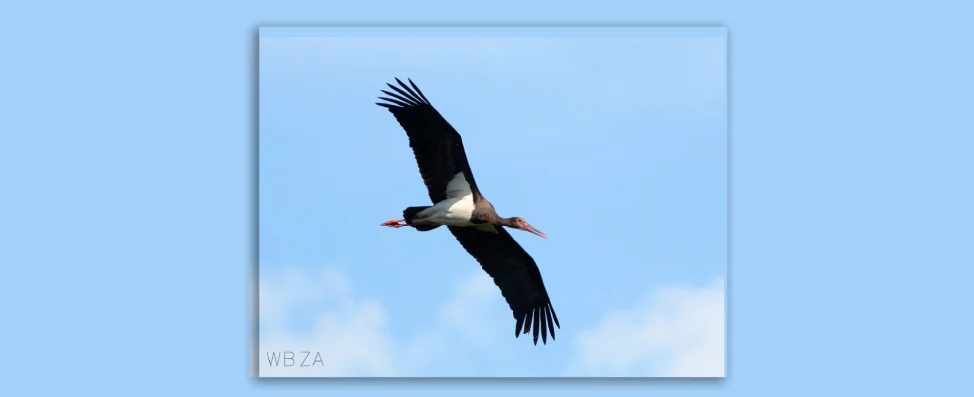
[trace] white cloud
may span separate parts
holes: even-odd
[[[352,283],[339,269],[330,268],[319,271],[290,269],[262,277],[259,284],[260,315],[259,374],[264,377],[453,376],[486,373],[484,365],[495,360],[510,362],[517,353],[497,342],[508,339],[510,316],[506,303],[497,297],[496,287],[486,274],[478,272],[456,283],[450,297],[429,320],[430,326],[412,335],[393,335],[383,305],[375,300],[356,296]],[[720,279],[704,287],[674,286],[658,290],[642,305],[630,309],[610,311],[595,327],[579,333],[574,342],[574,359],[569,362],[568,376],[724,377],[724,281]],[[299,332],[294,325],[296,320],[314,321]],[[482,356],[482,360],[469,360],[471,354]],[[276,365],[270,365],[276,359],[268,352],[277,352]],[[430,366],[437,367],[437,373],[430,373]],[[282,357],[282,351],[291,351],[290,355]]]
[[[260,335],[258,355],[260,376],[312,376],[398,376],[391,357],[392,339],[385,326],[386,318],[382,305],[374,300],[357,298],[348,279],[339,269],[329,268],[315,274],[297,269],[289,269],[274,277],[264,276],[260,282]],[[313,323],[308,332],[294,332],[291,325],[295,319],[294,312],[306,309],[311,305],[331,309],[325,312],[314,310]]]
[[[327,268],[317,273],[292,267],[272,276],[265,274],[259,282],[260,320],[260,335],[258,353],[259,373],[260,377],[300,377],[423,376],[426,364],[453,358],[473,348],[487,346],[497,335],[479,314],[488,310],[496,299],[493,281],[483,271],[468,279],[458,281],[453,297],[442,306],[431,327],[411,338],[393,338],[383,305],[376,300],[357,297],[350,281],[338,268]],[[295,319],[313,318],[314,322],[305,332],[296,331],[293,326]],[[461,342],[468,348],[458,350],[446,349]],[[296,313],[310,308],[313,312]]]
[[[496,335],[486,320],[490,317],[483,315],[490,311],[494,303],[501,302],[499,292],[491,278],[482,272],[478,272],[476,277],[471,277],[458,283],[454,292],[455,298],[444,305],[440,313],[440,323],[456,331],[461,331],[467,342],[483,345],[492,340]],[[506,303],[502,303],[507,310]]]
[[[577,351],[568,375],[599,376],[716,377],[724,377],[725,327],[725,284],[722,278],[702,287],[674,286],[661,289],[652,294],[644,305],[633,308],[609,312],[597,326],[590,330],[581,332],[575,340]]]

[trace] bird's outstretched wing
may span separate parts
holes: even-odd
[[[480,195],[470,169],[460,135],[440,114],[430,103],[411,79],[408,86],[396,77],[400,87],[387,84],[394,92],[381,90],[390,97],[379,97],[385,101],[376,104],[389,109],[406,133],[431,200],[436,203],[446,199],[448,187],[452,190],[459,188],[462,194],[468,189],[476,195]],[[458,173],[462,173],[468,186],[448,186]]]
[[[538,266],[534,260],[502,226],[482,225],[477,227],[462,227],[448,226],[449,229],[466,251],[478,261],[483,269],[493,280],[509,305],[516,320],[515,337],[533,330],[533,340],[536,345],[540,334],[542,343],[546,344],[548,331],[555,340],[555,326],[561,328],[543,282]],[[497,233],[486,230],[492,227]]]

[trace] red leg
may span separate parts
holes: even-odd
[[[406,221],[403,219],[393,219],[395,220],[390,220],[382,223],[380,226],[384,226],[396,228],[402,227],[404,226],[408,226],[408,225],[404,223]],[[398,222],[404,222],[401,224]]]

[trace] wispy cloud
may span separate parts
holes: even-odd
[[[338,269],[328,268],[316,274],[296,269],[289,269],[274,277],[263,277],[260,283],[260,335],[258,356],[260,376],[399,376],[392,357],[392,338],[387,330],[385,312],[380,302],[356,297],[348,279]],[[311,311],[313,324],[307,332],[295,332],[293,313],[305,310],[311,305],[328,309]]]
[[[258,354],[260,377],[450,376],[457,372],[474,375],[487,371],[481,364],[469,362],[468,353],[481,354],[485,364],[507,349],[497,349],[497,342],[503,338],[507,329],[492,321],[490,311],[506,318],[506,304],[498,301],[496,288],[490,278],[481,272],[457,281],[451,295],[431,318],[430,326],[411,336],[393,335],[383,305],[378,301],[357,296],[349,279],[337,268],[329,268],[316,272],[292,268],[263,278],[260,283],[260,341]],[[633,308],[611,311],[591,329],[579,333],[574,344],[574,359],[569,362],[567,376],[624,376],[721,377],[724,373],[724,280],[720,279],[702,287],[674,286],[661,289],[650,295],[645,303]],[[314,320],[310,327],[295,326],[296,315]],[[430,371],[434,368],[452,367],[451,375]]]
[[[484,345],[491,341],[497,336],[484,314],[495,304],[500,302],[499,291],[489,276],[482,272],[478,272],[476,276],[458,282],[454,291],[454,297],[443,306],[440,312],[440,323],[447,328],[461,332],[466,342],[477,345]]]
[[[581,332],[576,341],[577,352],[569,370],[569,376],[608,376],[705,377],[724,377],[725,282],[722,278],[702,287],[674,286],[660,289],[649,296],[645,303],[636,307],[611,311],[591,330]]]
[[[357,296],[352,284],[340,269],[330,268],[315,272],[297,268],[289,268],[273,275],[264,274],[260,282],[260,333],[258,355],[259,374],[263,377],[331,377],[386,376],[427,376],[425,369],[429,363],[449,358],[459,352],[446,348],[460,343],[469,348],[485,347],[498,336],[476,314],[484,312],[494,299],[494,285],[488,276],[481,275],[458,281],[452,297],[446,301],[428,328],[412,337],[393,338],[382,302]],[[299,319],[314,319],[310,327],[298,327]]]

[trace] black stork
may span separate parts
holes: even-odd
[[[491,204],[480,192],[473,176],[460,135],[437,111],[410,78],[408,86],[396,78],[401,88],[386,83],[394,92],[381,90],[390,97],[379,97],[389,103],[376,103],[390,111],[405,131],[433,205],[407,207],[403,212],[403,217],[385,222],[380,225],[396,228],[408,226],[424,233],[445,225],[468,253],[478,261],[484,271],[491,277],[510,307],[516,320],[515,337],[533,330],[533,339],[536,346],[540,332],[542,343],[546,344],[548,331],[555,340],[555,325],[560,326],[536,262],[514,239],[504,227],[526,231],[546,239],[545,234],[534,228],[521,217],[504,218],[498,215]]]

